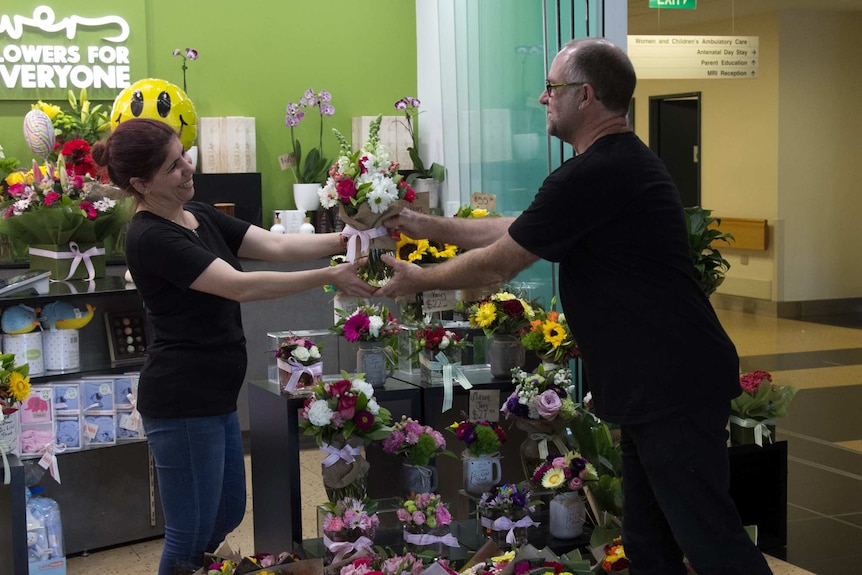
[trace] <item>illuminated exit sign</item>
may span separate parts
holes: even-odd
[[[649,8],[681,9],[696,9],[696,0],[649,0]]]

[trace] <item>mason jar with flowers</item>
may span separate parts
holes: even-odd
[[[300,428],[304,434],[314,436],[318,445],[325,456],[322,463],[323,481],[329,500],[333,502],[349,496],[362,501],[366,495],[366,483],[369,465],[362,455],[361,447],[375,441],[383,441],[391,432],[391,414],[387,409],[380,406],[374,396],[374,387],[359,376],[350,377],[346,372],[341,372],[342,379],[334,382],[319,381],[312,387],[312,395],[306,401],[300,413]]]
[[[282,393],[293,394],[310,391],[313,386],[321,379],[323,371],[320,346],[307,338],[293,337],[287,337],[276,352],[276,361],[279,372],[279,381]]]
[[[401,419],[393,424],[391,434],[381,442],[384,453],[403,456],[400,474],[400,492],[402,497],[408,497],[416,493],[428,493],[436,490],[438,483],[438,473],[433,461],[436,456],[441,455],[455,457],[454,453],[446,449],[446,442],[441,432],[403,415]]]
[[[797,390],[791,386],[773,384],[771,373],[760,370],[740,375],[741,394],[731,401],[730,432],[732,444],[756,444],[761,446],[765,443],[773,443],[775,439],[775,418],[786,416],[791,402]]]
[[[525,360],[524,348],[519,339],[521,334],[530,328],[530,323],[535,314],[532,305],[525,300],[508,291],[500,291],[483,300],[475,303],[469,310],[469,319],[471,326],[481,328],[486,336],[491,338],[487,351],[487,355],[491,375],[496,378],[506,378],[510,376],[512,368],[523,367]]]
[[[540,365],[536,373],[528,373],[520,369],[512,370],[512,380],[515,385],[515,389],[506,400],[501,409],[507,419],[514,419],[515,425],[527,434],[520,447],[520,455],[525,476],[528,480],[536,466],[550,455],[560,455],[566,453],[569,449],[566,439],[565,427],[576,415],[576,406],[571,397],[573,389],[570,369],[562,368],[546,373]]]
[[[459,543],[456,537],[450,532],[451,515],[439,494],[426,492],[414,494],[403,500],[396,512],[397,517],[403,524],[404,551],[414,555],[432,560],[448,558],[450,547],[459,548]]]
[[[586,515],[586,507],[582,491],[587,482],[594,482],[598,480],[597,469],[576,451],[570,451],[561,456],[550,456],[534,470],[531,482],[535,485],[551,491],[553,495],[549,505],[549,531],[556,539],[572,539],[581,535]]]
[[[349,342],[358,342],[357,359],[357,372],[363,373],[366,381],[376,387],[382,387],[397,364],[397,336],[401,328],[398,322],[385,306],[378,304],[358,305],[352,312],[335,307],[339,320],[330,328],[332,332],[342,336]]]
[[[389,152],[379,141],[380,122],[382,117],[378,116],[370,125],[368,141],[358,150],[353,151],[349,141],[336,129],[332,129],[340,144],[340,157],[330,169],[328,179],[320,191],[320,204],[325,208],[339,207],[339,216],[346,224],[341,233],[347,238],[347,258],[350,263],[363,256],[369,256],[369,261],[362,275],[371,285],[382,286],[387,282],[391,272],[379,256],[394,251],[396,244],[384,225],[383,221],[397,214],[415,200],[415,192],[398,172],[398,163],[390,160]]]
[[[501,456],[500,452],[502,445],[507,439],[505,431],[497,422],[481,421],[463,421],[453,423],[447,429],[455,434],[466,445],[462,453],[464,490],[467,494],[477,497],[499,483],[502,479]]]
[[[486,533],[497,545],[502,550],[506,550],[520,547],[527,543],[527,529],[532,526],[540,525],[529,516],[541,502],[535,502],[531,500],[531,488],[526,482],[515,484],[504,484],[496,486],[481,495],[477,507],[481,525]]]
[[[323,505],[327,512],[323,521],[323,540],[326,550],[324,560],[325,566],[349,561],[359,554],[370,553],[373,549],[373,541],[380,522],[376,512],[377,504],[371,500],[346,497]]]

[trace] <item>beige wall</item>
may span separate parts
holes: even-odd
[[[862,267],[856,265],[858,226],[851,220],[862,203],[858,194],[862,146],[857,144],[860,116],[852,99],[860,94],[860,64],[851,44],[857,43],[862,16],[852,13],[793,12],[783,11],[687,27],[665,28],[660,31],[629,31],[638,34],[688,34],[758,36],[760,41],[759,78],[750,80],[641,80],[636,91],[636,131],[644,141],[648,141],[649,96],[701,91],[702,123],[702,205],[718,216],[768,219],[770,224],[770,247],[765,253],[722,248],[722,254],[731,262],[731,270],[718,292],[779,302],[862,297]]]
[[[862,258],[860,254],[862,199],[862,159],[860,98],[862,94],[862,63],[859,52],[859,36],[862,31],[862,13],[824,13],[805,11],[786,11],[779,16],[781,38],[779,110],[778,218],[784,223],[779,248],[783,258],[778,268],[779,302],[858,297],[862,296]]]

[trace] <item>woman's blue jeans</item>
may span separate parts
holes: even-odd
[[[186,569],[194,570],[201,568],[203,552],[213,552],[226,536],[241,523],[246,507],[246,493],[245,470],[241,435],[237,412],[219,416],[187,418],[142,418],[149,446],[154,458],[165,521],[165,543],[159,567],[159,575],[173,575]]]

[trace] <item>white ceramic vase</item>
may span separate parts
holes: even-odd
[[[319,191],[321,187],[319,183],[297,183],[293,185],[294,202],[297,209],[306,212],[317,210],[320,206],[320,202]]]

